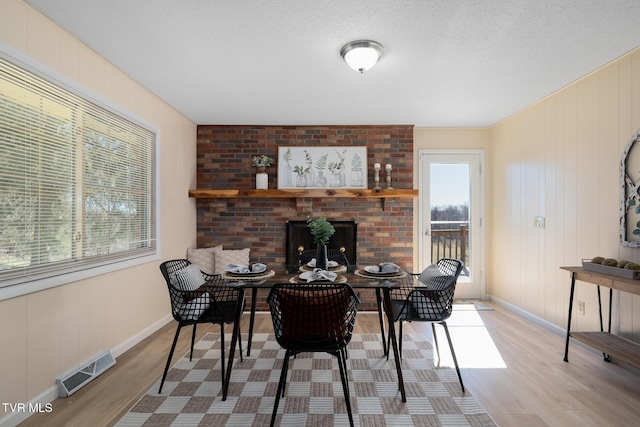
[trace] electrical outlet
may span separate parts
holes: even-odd
[[[543,216],[534,216],[534,227],[537,228],[545,228],[545,217]]]
[[[583,301],[578,301],[578,307],[577,305],[578,313],[578,314],[583,315],[585,315],[585,302]]]

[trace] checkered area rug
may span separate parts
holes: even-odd
[[[245,357],[243,362],[235,358],[227,400],[222,402],[219,342],[217,334],[209,333],[194,348],[193,360],[189,362],[188,353],[170,369],[162,393],[158,395],[159,381],[142,397],[116,425],[120,427],[141,426],[264,426],[269,425],[284,354],[272,334],[254,334],[250,357]],[[468,391],[462,393],[455,370],[448,367],[434,367],[432,346],[421,334],[403,335],[403,373],[407,399],[406,404],[401,401],[393,358],[387,361],[383,353],[380,334],[355,334],[348,348],[348,363],[351,400],[355,426],[496,426],[484,409]],[[285,396],[280,402],[276,425],[293,427],[308,426],[349,426],[336,358],[324,353],[305,353],[291,359]],[[228,334],[224,339],[227,346],[231,338]],[[446,342],[441,351],[447,351]]]

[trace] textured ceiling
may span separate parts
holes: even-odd
[[[198,124],[310,125],[315,124],[414,124],[418,126],[490,126],[640,45],[640,0],[415,0],[411,1],[285,0],[26,0],[73,35]],[[376,40],[384,45],[385,55],[373,69],[361,75],[347,67],[338,53],[346,42],[364,38]]]

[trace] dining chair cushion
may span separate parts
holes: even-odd
[[[344,314],[349,302],[347,290],[342,289],[330,289],[320,292],[311,294],[303,290],[285,289],[281,290],[282,339],[286,341],[312,341],[333,339],[340,341],[344,339],[345,326],[341,324],[344,320]],[[304,313],[304,317],[296,316],[296,313]],[[336,305],[334,296],[338,298]]]
[[[420,275],[418,280],[424,284],[433,287],[438,285],[442,283],[446,284],[449,283],[449,275],[443,272],[435,265],[431,265],[426,268],[423,271]]]
[[[224,249],[222,245],[219,245],[214,247],[198,248],[187,248],[187,260],[194,264],[199,265],[204,273],[211,275],[215,274],[215,251]]]
[[[191,264],[184,269],[178,270],[174,274],[175,282],[174,286],[183,291],[194,291],[207,282],[202,274],[200,266],[195,264]]]
[[[215,256],[215,274],[223,274],[226,270],[229,264],[237,264],[248,265],[250,261],[250,248],[246,248],[237,250],[227,250],[216,247],[213,252]]]

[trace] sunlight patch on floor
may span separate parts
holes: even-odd
[[[454,309],[452,314],[447,323],[460,368],[506,368],[506,365],[477,311],[465,307],[461,309]],[[441,325],[436,324],[436,329],[441,359],[440,366],[449,366],[454,367],[453,361],[444,329]]]

